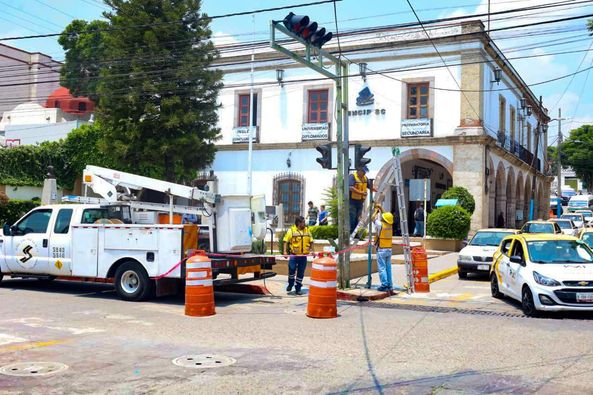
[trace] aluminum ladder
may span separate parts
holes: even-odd
[[[408,226],[407,211],[404,192],[404,183],[402,173],[399,152],[394,157],[394,172],[396,192],[398,204],[401,231],[402,237],[404,258],[405,262],[408,285],[407,292],[412,294],[414,291],[414,278],[412,266],[409,231]]]

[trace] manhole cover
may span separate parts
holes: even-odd
[[[68,369],[68,366],[64,364],[56,362],[20,362],[0,367],[0,374],[15,376],[29,377],[50,375]]]
[[[176,358],[172,362],[176,365],[183,367],[194,368],[214,368],[228,366],[233,364],[237,361],[235,359],[227,356],[210,354],[204,354],[200,355],[188,355]]]

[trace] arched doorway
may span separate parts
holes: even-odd
[[[509,228],[515,228],[516,214],[515,212],[516,208],[516,200],[515,191],[516,187],[514,169],[510,166],[508,170],[506,189],[506,196],[507,200],[506,209],[507,216],[506,217],[505,226]]]
[[[502,162],[499,162],[496,173],[495,190],[495,226],[500,228],[500,226],[504,227],[506,223],[506,174],[504,166]],[[502,215],[502,221],[500,220]]]
[[[410,180],[425,179],[430,179],[430,196],[428,196],[427,208],[430,210],[445,191],[448,188],[452,186],[453,163],[443,156],[433,151],[426,149],[419,148],[404,151],[400,156],[402,171],[402,175],[404,182],[404,199],[407,204],[407,209],[409,232],[412,233],[414,229],[414,223],[413,216],[416,206],[419,202],[410,200]],[[387,186],[384,195],[377,197],[377,203],[381,203],[385,210],[390,210],[399,220],[399,210],[395,187]],[[392,183],[394,180],[385,180],[386,176],[393,167],[394,158],[385,163],[378,173],[376,179],[376,186],[380,191],[384,189],[386,183]],[[397,234],[401,234],[398,221],[396,230]]]
[[[496,196],[496,174],[492,158],[489,154],[488,156],[487,179],[487,190],[489,202],[488,203],[489,212],[488,213],[488,227],[496,227],[496,212],[495,208]]]
[[[529,211],[531,195],[531,180],[530,176],[526,174],[525,176],[524,185],[524,205],[525,221],[530,220],[529,215]]]
[[[515,223],[516,228],[520,228],[524,223],[526,218],[524,208],[524,185],[523,174],[520,170],[518,173],[516,187],[516,210],[519,215],[519,219]]]
[[[297,216],[302,215],[305,206],[304,201],[304,192],[305,180],[301,174],[288,172],[290,173],[282,173],[275,176],[273,182],[273,201],[275,205],[282,203],[283,207],[284,224],[293,224]]]

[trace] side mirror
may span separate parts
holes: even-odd
[[[3,235],[6,236],[11,236],[12,234],[11,230],[11,226],[7,224],[4,224],[3,227]]]
[[[516,256],[510,256],[510,262],[519,264],[523,266],[524,266],[524,262],[522,258],[519,256],[514,255]]]
[[[469,241],[467,240],[463,240],[462,242],[462,246],[465,247],[469,244]]]

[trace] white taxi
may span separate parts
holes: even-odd
[[[497,250],[502,239],[510,235],[515,234],[519,231],[512,229],[491,229],[479,229],[469,242],[459,253],[457,262],[458,270],[458,275],[460,279],[467,278],[468,273],[482,273],[487,274],[490,272],[494,254]]]
[[[527,316],[536,316],[541,311],[593,311],[593,251],[582,241],[570,236],[546,234],[518,234],[507,237],[502,241],[490,275],[492,296],[496,298],[507,296],[521,302],[523,311]]]

